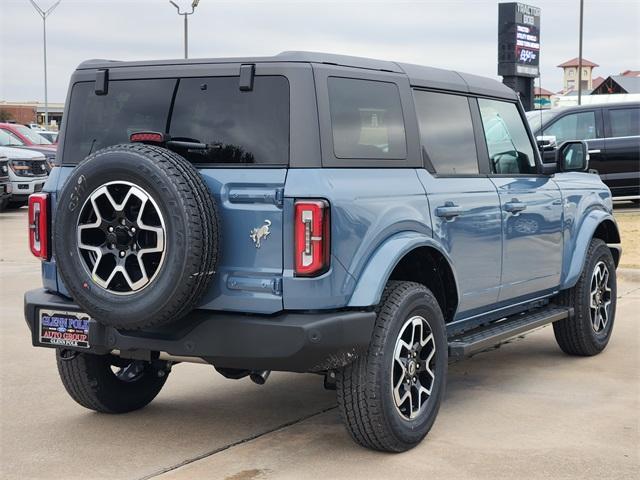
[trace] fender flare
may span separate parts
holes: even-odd
[[[418,247],[430,247],[436,250],[444,256],[452,270],[457,290],[459,295],[458,281],[450,257],[434,239],[416,232],[402,232],[392,235],[379,245],[357,279],[357,283],[347,307],[366,307],[376,305],[380,302],[383,291],[392,272],[405,255]]]
[[[565,263],[565,267],[562,281],[560,287],[561,290],[571,288],[577,283],[583,268],[586,261],[586,253],[597,229],[604,221],[611,221],[616,228],[616,232],[619,239],[619,234],[616,221],[612,214],[601,210],[591,210],[582,223],[576,235],[575,240],[565,247],[572,255],[570,261]],[[616,243],[606,243],[610,248],[618,250],[619,254],[621,253],[620,245]]]

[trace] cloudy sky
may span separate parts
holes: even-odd
[[[270,55],[286,50],[307,50],[367,56],[460,70],[497,78],[497,0],[439,1],[288,1],[202,0],[190,22],[190,57]],[[178,58],[182,56],[182,20],[167,0],[63,0],[47,22],[48,45],[49,102],[64,101],[69,76],[78,63],[88,58],[107,58],[120,60]],[[42,22],[27,0],[0,0],[0,100],[22,101],[43,99]],[[584,57],[599,64],[596,74],[604,77],[628,69],[640,69],[640,3],[636,0],[585,0]],[[532,0],[528,3],[542,8],[541,43],[542,87],[557,91],[561,86],[559,63],[578,55],[578,0]],[[54,0],[36,0],[44,7],[54,4]]]

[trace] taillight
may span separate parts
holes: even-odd
[[[315,276],[325,272],[329,268],[330,250],[330,232],[329,203],[324,200],[297,200],[295,204],[295,223],[294,228],[295,272],[296,276]]]
[[[29,196],[28,220],[29,232],[29,243],[32,254],[37,257],[43,259],[48,259],[49,254],[48,247],[48,194],[44,193],[37,193]]]
[[[144,143],[161,144],[165,143],[166,139],[166,135],[164,133],[152,132],[135,132],[130,135],[130,142],[135,143]]]

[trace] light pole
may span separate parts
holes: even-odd
[[[184,58],[187,59],[188,57],[188,16],[193,14],[200,0],[193,0],[191,4],[191,11],[186,11],[181,13],[180,8],[173,0],[169,0],[172,5],[177,9],[177,14],[184,16]]]
[[[579,26],[579,46],[578,69],[578,105],[581,105],[582,89],[582,66],[583,58],[582,60],[583,38],[583,0],[580,0]]]
[[[44,10],[37,5],[34,0],[30,0],[31,3],[43,20],[43,30],[44,52],[44,90],[45,112],[45,126],[48,126],[49,121],[48,112],[47,80],[47,64],[46,41],[46,19],[53,11],[57,7],[61,0],[56,1],[53,5],[46,10]]]

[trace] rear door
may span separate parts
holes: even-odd
[[[446,250],[452,260],[460,290],[460,300],[456,320],[484,311],[498,300],[502,262],[501,217],[499,198],[496,188],[486,176],[486,169],[480,169],[477,154],[477,138],[471,117],[478,114],[475,99],[463,95],[421,90],[414,90],[414,96],[426,169],[418,169],[418,176],[426,191],[433,224],[433,235]]]
[[[282,309],[281,282],[282,271],[283,193],[289,159],[289,82],[283,75],[256,75],[251,90],[240,90],[239,76],[226,76],[223,68],[221,74],[179,79],[168,129],[171,140],[206,144],[211,147],[205,150],[195,150],[187,147],[176,150],[198,168],[215,198],[218,208],[218,226],[221,239],[217,271],[213,287],[205,296],[203,302],[206,308],[263,312],[274,312]]]
[[[62,166],[69,169],[92,152],[110,145],[128,143],[131,133],[140,131],[163,132],[176,142],[183,142],[183,148],[174,142],[171,147],[194,165],[205,180],[218,206],[218,227],[221,240],[216,274],[209,290],[202,299],[201,307],[221,310],[268,313],[282,310],[283,234],[283,192],[293,147],[297,153],[306,139],[296,131],[290,118],[292,93],[314,86],[310,65],[260,64],[242,66],[238,64],[181,65],[179,71],[172,67],[148,67],[142,71],[132,68],[110,69],[107,93],[95,94],[95,73],[81,73],[82,81],[73,86],[66,128],[62,138]],[[309,109],[299,108],[312,115],[318,116]],[[306,123],[300,119],[294,119],[299,126]],[[241,70],[246,73],[241,82]]]
[[[605,146],[607,161],[607,169],[600,171],[600,175],[611,190],[614,197],[633,196],[640,196],[640,105],[636,105],[609,107],[604,109],[605,131]]]

